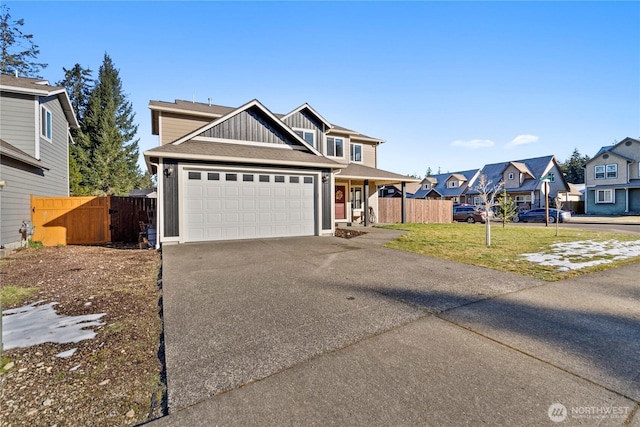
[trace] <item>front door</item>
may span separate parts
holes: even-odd
[[[346,219],[346,186],[335,186],[335,220],[342,220]]]

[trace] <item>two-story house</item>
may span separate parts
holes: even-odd
[[[596,154],[585,166],[585,212],[589,214],[617,214],[640,213],[640,140],[628,137],[614,145],[603,147]]]
[[[70,140],[69,128],[79,126],[65,88],[53,86],[44,80],[0,75],[0,244],[8,249],[19,247],[21,239],[19,231],[23,221],[29,221],[31,217],[30,196],[69,196],[68,147]]]
[[[144,152],[149,169],[158,176],[158,243],[242,239],[251,238],[333,234],[337,223],[369,218],[365,213],[377,210],[378,185],[413,182],[417,180],[377,168],[377,148],[383,141],[331,123],[306,103],[286,114],[274,114],[256,99],[237,108],[175,100],[175,102],[151,101],[152,133],[159,136],[159,146]]]
[[[412,198],[450,200],[455,204],[461,204],[468,203],[466,195],[468,191],[472,188],[480,174],[480,169],[473,169],[471,170],[433,175],[424,179],[421,183],[420,189],[413,194]]]
[[[502,181],[507,193],[516,203],[520,210],[525,210],[544,207],[548,198],[551,202],[558,195],[562,196],[569,191],[569,187],[559,166],[554,155],[485,165],[481,172],[491,181],[493,186]],[[474,204],[480,204],[479,190],[475,187],[467,191],[467,197]]]

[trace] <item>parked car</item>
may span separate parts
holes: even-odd
[[[518,214],[513,220],[515,222],[545,222],[545,208],[540,208],[536,209],[533,209],[526,212]],[[571,218],[571,213],[567,211],[559,210],[559,217],[557,209],[549,208],[549,223],[555,223],[557,217],[561,223],[562,222],[569,221]]]
[[[468,205],[470,206],[455,206],[453,209],[453,217],[454,221],[465,221],[469,223],[474,223],[479,221],[483,223],[485,222],[485,213],[480,211],[474,206]]]

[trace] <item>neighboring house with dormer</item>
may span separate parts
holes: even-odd
[[[520,210],[526,210],[544,207],[548,195],[551,205],[554,198],[569,191],[569,186],[554,156],[550,156],[497,163],[484,166],[481,172],[492,182],[491,186],[496,186],[499,182],[503,182],[507,193],[516,203]],[[467,193],[467,200],[472,204],[481,204],[481,199],[477,188],[471,188]],[[547,177],[548,183],[542,180]]]
[[[632,138],[627,138],[611,146],[602,147],[596,155],[585,164],[585,214],[604,214],[608,215],[617,214],[640,213],[640,140]]]
[[[467,200],[467,193],[474,185],[480,173],[479,168],[465,171],[433,175],[424,179],[421,183],[420,189],[413,193],[412,198],[451,200],[455,204],[462,204],[469,203]]]
[[[333,235],[337,223],[347,223],[363,217],[370,209],[377,213],[378,186],[398,183],[402,186],[418,180],[377,168],[377,148],[384,141],[331,123],[309,105],[304,104],[286,114],[274,114],[256,99],[238,108],[176,100],[175,102],[151,101],[152,134],[159,136],[159,146],[144,152],[148,168],[158,176],[158,243],[165,243],[313,235]]]
[[[65,88],[50,85],[46,80],[0,75],[0,244],[8,249],[19,247],[21,238],[19,231],[23,221],[31,221],[31,196],[69,196],[68,147],[70,139],[70,128],[79,126]]]

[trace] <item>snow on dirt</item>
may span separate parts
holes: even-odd
[[[640,256],[640,240],[619,242],[618,240],[611,240],[599,242],[589,240],[564,243],[558,243],[552,244],[550,252],[543,252],[524,254],[520,254],[525,260],[543,265],[557,267],[561,271],[576,270],[596,265],[610,263],[617,260],[621,260]]]
[[[41,304],[45,301],[39,301],[32,304],[8,310],[4,310],[2,318],[2,338],[4,350],[27,347],[47,342],[60,344],[67,343],[76,343],[83,340],[94,338],[97,333],[90,329],[85,328],[102,326],[104,323],[97,321],[106,313],[76,316],[62,316],[57,314],[54,308],[57,302]]]

